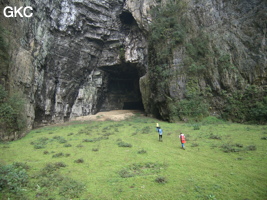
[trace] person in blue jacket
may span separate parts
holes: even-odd
[[[158,131],[159,137],[159,141],[163,141],[162,138],[163,132],[161,128],[159,127]]]

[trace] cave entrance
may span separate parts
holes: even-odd
[[[140,77],[136,65],[132,64],[128,64],[124,63],[126,64],[121,65],[102,67],[100,68],[105,72],[107,79],[107,88],[106,92],[105,99],[100,110],[100,111],[119,110],[144,110],[139,84],[139,79]]]

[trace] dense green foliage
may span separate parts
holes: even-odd
[[[208,115],[208,108],[209,106],[206,102],[205,104],[205,99],[201,96],[197,95],[181,100],[174,103],[169,103],[171,114],[171,116],[178,116],[184,120],[188,117],[191,119],[197,120],[198,121],[202,119],[204,117]]]
[[[260,87],[253,85],[251,85],[244,90],[246,91],[238,90],[237,90],[229,94],[227,92],[222,94],[226,100],[226,103],[222,114],[224,118],[231,119],[235,121],[241,122],[248,121],[256,123],[266,123],[267,121],[267,91],[263,91]]]
[[[0,139],[2,139],[6,136],[9,136],[15,133],[15,132],[19,134],[21,132],[26,128],[26,123],[24,109],[24,102],[23,100],[18,94],[8,95],[7,91],[0,85],[0,128],[1,126],[0,135]]]
[[[29,177],[28,176],[27,172],[28,166],[22,163],[12,163],[14,164],[6,165],[0,165],[0,192],[3,193],[11,193],[13,197],[14,194],[19,195],[23,192],[23,188],[27,186]]]

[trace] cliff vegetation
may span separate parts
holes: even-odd
[[[19,138],[23,135],[24,135],[23,131],[25,131],[27,125],[26,121],[25,108],[25,103],[18,93],[14,94],[8,94],[8,93],[0,84],[0,128],[1,126],[0,135],[0,140],[14,140]]]
[[[236,37],[242,33],[242,29],[231,35],[227,32],[226,27],[222,25],[220,34],[229,34],[228,40],[222,40],[220,35],[215,31],[210,31],[214,25],[201,26],[195,23],[198,10],[188,2],[184,1],[172,1],[170,0],[155,7],[152,11],[152,16],[153,20],[150,27],[149,38],[149,47],[148,51],[149,59],[148,77],[149,81],[149,95],[154,103],[147,106],[147,110],[151,111],[154,115],[159,116],[166,120],[172,121],[179,120],[200,120],[204,117],[213,114],[224,119],[239,122],[249,121],[259,123],[265,123],[267,119],[266,87],[264,83],[266,82],[266,73],[257,75],[262,77],[255,77],[256,80],[251,81],[246,77],[248,72],[243,69],[249,67],[251,71],[257,66],[247,63],[241,64],[245,58],[248,62],[250,59],[232,49],[236,48],[240,51],[247,51],[246,47],[240,46],[235,46],[237,41]],[[267,28],[259,22],[259,27],[262,35]],[[226,44],[235,47],[222,49]],[[266,63],[262,65],[260,69],[264,70]],[[260,65],[261,60],[254,60]],[[204,5],[198,4],[200,8]]]

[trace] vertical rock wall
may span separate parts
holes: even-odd
[[[234,107],[228,99],[235,99],[239,103],[240,99],[245,96],[245,92],[247,88],[256,87],[259,91],[259,95],[266,96],[267,72],[266,33],[267,29],[266,24],[266,13],[267,5],[266,1],[260,0],[247,1],[203,0],[193,0],[191,1],[185,1],[187,6],[184,12],[184,16],[187,20],[187,31],[184,40],[176,45],[172,50],[172,57],[169,63],[171,76],[165,81],[167,85],[163,92],[158,87],[158,81],[153,81],[149,73],[141,79],[143,99],[144,106],[146,111],[160,116],[166,120],[171,120],[171,114],[182,99],[190,99],[192,94],[199,96],[209,103],[209,112],[216,115],[224,114],[225,110],[230,106]],[[154,62],[149,62],[150,70],[154,69]],[[233,96],[240,92],[239,100]],[[242,116],[236,116],[241,120]]]
[[[105,100],[108,87],[108,81],[111,74],[107,71],[112,71],[114,66],[135,67],[140,76],[144,74],[146,66],[146,40],[144,34],[135,20],[130,11],[130,7],[122,0],[96,0],[45,0],[19,1],[13,0],[8,2],[1,1],[2,8],[7,5],[14,6],[30,6],[34,9],[32,18],[4,18],[1,14],[1,21],[11,33],[11,41],[12,47],[10,50],[12,62],[9,67],[9,75],[6,81],[10,87],[10,90],[20,90],[25,95],[29,128],[42,124],[65,121],[72,117],[93,114],[100,110]]]

